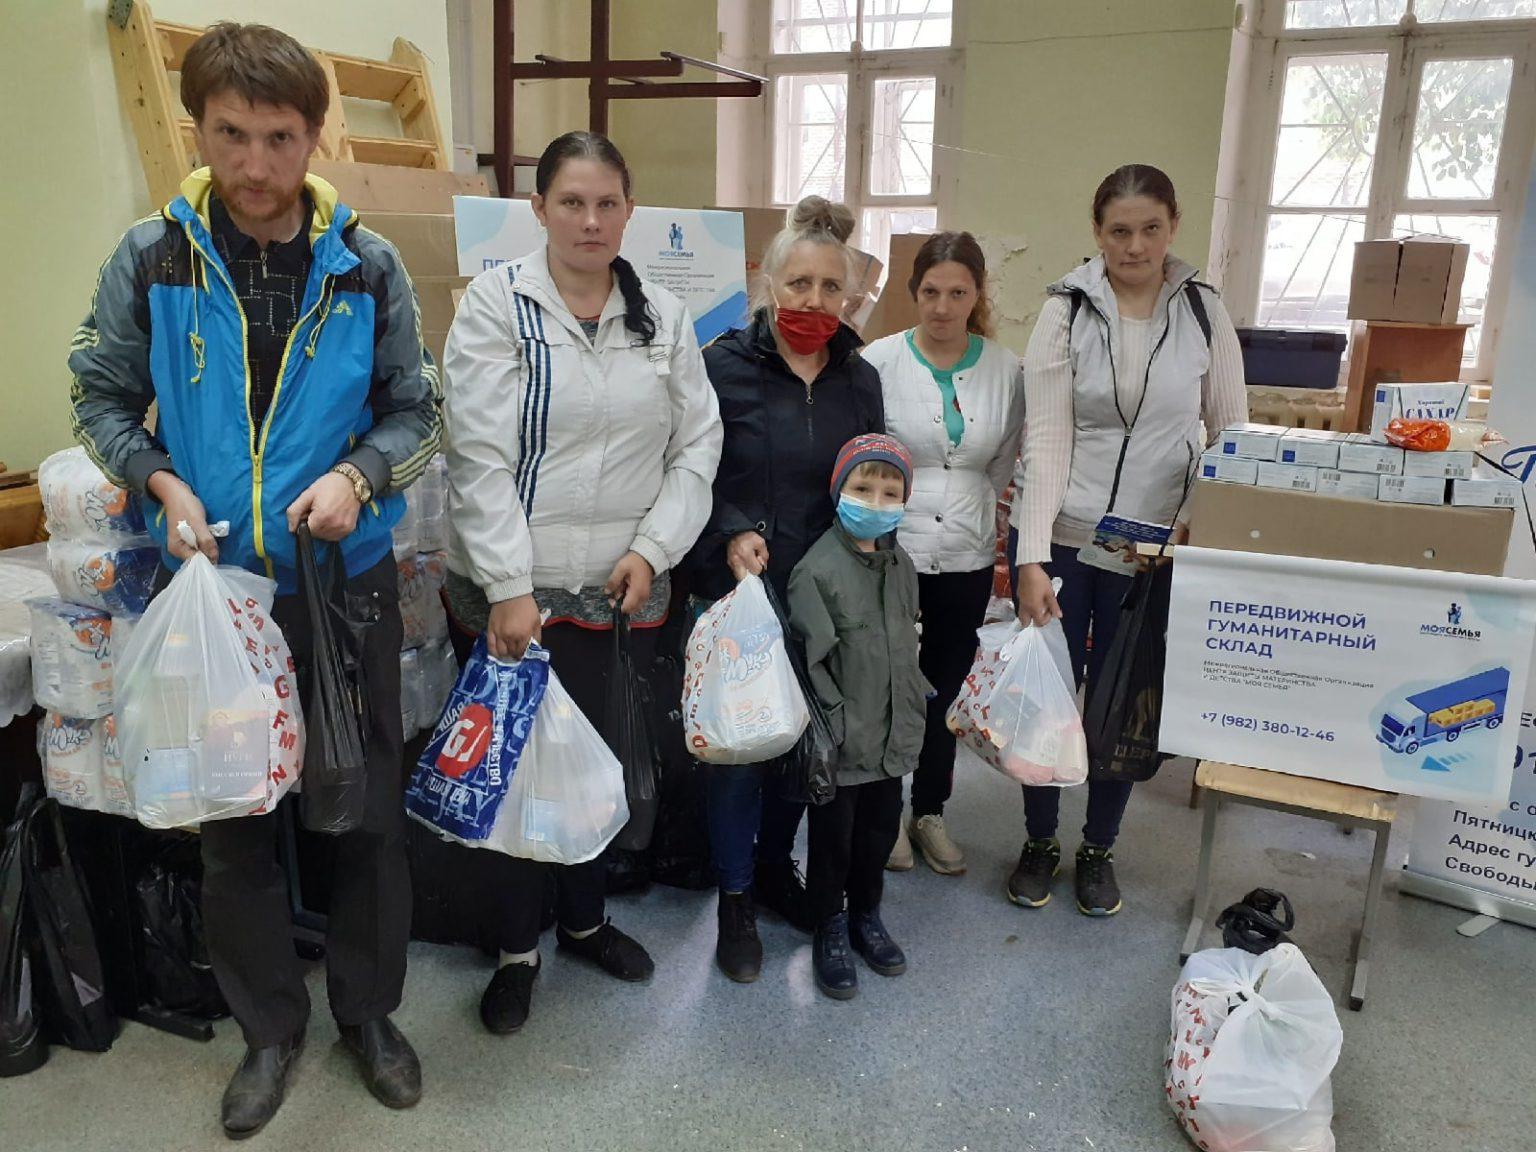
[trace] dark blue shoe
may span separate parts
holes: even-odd
[[[850,937],[853,948],[863,957],[872,970],[883,976],[896,976],[905,972],[907,965],[903,950],[892,940],[884,926],[879,913],[875,911],[856,913],[851,918]]]
[[[813,941],[813,969],[817,987],[831,998],[842,1000],[850,999],[857,994],[857,975],[850,948],[848,914],[840,911],[816,929]]]

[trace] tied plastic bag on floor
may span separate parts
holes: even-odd
[[[508,788],[517,770],[550,678],[547,652],[531,643],[520,661],[504,661],[490,656],[484,634],[475,645],[415,769],[405,797],[406,813],[446,838],[472,846],[485,846],[506,803]]]
[[[29,934],[31,918],[28,895],[24,881],[24,842],[29,821],[39,799],[34,784],[24,787],[15,818],[5,831],[4,843],[0,850],[0,1078],[23,1075],[43,1065],[48,1057],[48,1045],[42,1031],[34,941]]]
[[[57,802],[45,800],[32,809],[23,838],[22,854],[28,909],[38,944],[38,982],[47,1038],[81,1051],[105,1052],[117,1036],[118,1021],[107,999],[104,973],[83,878],[71,856]]]
[[[296,691],[294,661],[281,631],[265,612],[271,593],[255,586],[260,579],[244,572],[227,576],[199,553],[184,564],[145,613],[115,669],[116,723],[124,774],[136,819],[150,828],[189,827],[208,820],[267,813],[298,779],[304,755],[304,722]]]
[[[189,838],[171,843],[144,867],[133,886],[143,964],[143,999],[151,1006],[208,1020],[226,1018],[230,1012],[215,978],[205,942],[201,903],[202,866],[196,839]]]
[[[806,699],[798,683],[786,649],[785,632],[766,595],[761,578],[747,574],[732,592],[709,607],[696,623],[688,641],[683,693],[683,713],[689,751],[697,758],[710,763],[745,764],[769,761],[793,749],[809,721]]]
[[[1086,743],[1072,685],[1070,658],[1060,621],[1053,620],[1043,627],[1023,624],[1016,619],[1006,619],[978,629],[979,654],[958,695],[946,713],[946,725],[957,738],[998,771],[1025,785],[1077,785],[1086,780],[1088,767]]]
[[[487,845],[511,855],[556,864],[578,864],[598,857],[629,820],[623,767],[560,683],[552,668],[522,755],[513,772],[506,797]]]
[[[1171,1035],[1165,1062],[1165,1089],[1173,1112],[1191,1141],[1205,1152],[1333,1152],[1331,1075],[1342,1045],[1342,1033],[1332,999],[1295,944],[1284,943],[1258,956],[1237,948],[1206,950],[1189,957],[1172,995]]]
[[[311,733],[304,752],[301,818],[306,829],[334,836],[359,828],[364,818],[366,774],[366,734],[371,726],[363,641],[365,633],[379,622],[380,608],[372,599],[349,595],[338,549],[332,548],[332,563],[323,577],[315,553],[314,541],[306,523],[301,523],[296,534],[300,592],[304,599],[312,649],[304,702]]]
[[[1158,750],[1166,657],[1166,639],[1171,601],[1172,565],[1161,564],[1136,572],[1121,606],[1119,626],[1096,680],[1090,687],[1084,710],[1084,727],[1087,737],[1092,778],[1141,782],[1153,778],[1165,758]]]
[[[629,820],[615,840],[619,848],[633,852],[642,852],[650,845],[658,808],[655,750],[649,727],[647,696],[643,679],[633,660],[630,644],[628,616],[616,605],[613,611],[613,652],[608,675],[604,720],[604,735],[608,745],[622,766]]]

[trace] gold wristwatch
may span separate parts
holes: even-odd
[[[331,471],[341,475],[351,482],[355,496],[359,503],[366,505],[372,498],[372,489],[369,481],[362,471],[350,462],[343,461],[334,466]]]

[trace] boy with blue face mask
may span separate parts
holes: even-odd
[[[902,805],[901,777],[913,771],[924,738],[926,697],[931,691],[918,666],[918,583],[914,563],[893,537],[912,487],[912,463],[906,448],[891,436],[870,433],[850,440],[839,452],[830,486],[837,503],[837,520],[794,569],[788,586],[790,623],[803,643],[813,685],[830,718],[840,747],[835,798],[809,812],[808,900],[815,925],[813,967],[818,988],[835,999],[848,999],[857,992],[855,950],[878,974],[894,976],[906,971],[905,953],[888,935],[880,916],[884,866],[897,837]]]

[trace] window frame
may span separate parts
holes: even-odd
[[[773,48],[774,0],[753,0],[753,56],[769,81],[757,127],[758,148],[748,149],[748,182],[755,204],[787,208],[794,202],[775,199],[776,127],[779,80],[788,77],[811,74],[842,74],[848,80],[843,201],[853,212],[861,235],[865,209],[934,208],[941,229],[951,212],[956,183],[956,147],[960,138],[959,114],[963,51],[965,0],[952,0],[951,46],[866,51],[856,39],[847,53],[774,53]],[[874,147],[874,88],[876,81],[928,76],[935,79],[932,186],[926,195],[878,194],[870,191]]]
[[[1252,176],[1238,185],[1227,243],[1213,264],[1224,268],[1229,307],[1239,324],[1254,324],[1259,312],[1268,225],[1272,215],[1316,215],[1325,208],[1276,208],[1271,204],[1286,76],[1293,60],[1380,52],[1387,56],[1380,123],[1365,209],[1364,239],[1391,238],[1397,215],[1477,215],[1497,219],[1499,232],[1476,358],[1462,365],[1462,380],[1485,383],[1491,379],[1516,254],[1512,231],[1521,218],[1536,140],[1536,18],[1420,24],[1409,18],[1394,25],[1360,28],[1289,30],[1284,27],[1286,0],[1265,0],[1258,9],[1247,93],[1248,116],[1240,131],[1245,170]],[[1510,93],[1492,196],[1486,200],[1416,198],[1408,196],[1407,179],[1413,155],[1412,142],[1424,67],[1435,60],[1490,59],[1513,59]]]

